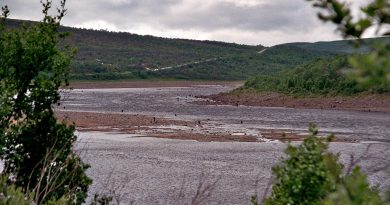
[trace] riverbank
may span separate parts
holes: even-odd
[[[273,92],[263,92],[247,91],[243,92],[239,91],[231,91],[233,92],[222,93],[205,96],[197,96],[205,100],[197,101],[194,103],[204,105],[233,105],[237,106],[241,105],[250,106],[273,107],[301,108],[306,109],[316,109],[339,110],[371,111],[384,112],[390,112],[390,93],[382,94],[361,94],[354,96],[340,96],[318,97],[295,97]]]

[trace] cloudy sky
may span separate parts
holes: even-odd
[[[166,37],[205,40],[214,40],[255,45],[260,44],[268,46],[287,42],[308,41],[322,41],[339,39],[339,35],[334,32],[335,28],[332,24],[325,24],[317,19],[315,10],[306,0],[67,0],[68,13],[62,23],[67,26],[124,31],[133,33]],[[40,20],[42,16],[39,0],[0,0],[1,5],[7,4],[11,11],[11,18],[34,20]],[[368,0],[354,0],[354,2],[363,2]],[[58,5],[58,0],[53,2]]]

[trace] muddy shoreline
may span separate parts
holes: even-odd
[[[78,131],[83,132],[108,132],[120,134],[131,134],[140,137],[147,137],[182,140],[192,140],[200,142],[256,142],[279,141],[283,142],[296,141],[302,141],[307,135],[289,130],[263,129],[261,131],[261,138],[243,133],[228,133],[224,132],[216,133],[212,133],[202,126],[208,122],[184,120],[177,120],[141,115],[136,115],[117,113],[78,112],[70,111],[57,111],[56,114],[59,120],[67,122],[69,124],[75,124]],[[359,142],[354,140],[349,140],[341,138],[335,138],[334,142]],[[180,129],[171,128],[173,127],[179,128]]]
[[[196,96],[199,98],[204,100],[193,102],[200,105],[232,105],[237,106],[242,105],[249,106],[272,107],[300,108],[307,109],[316,109],[339,110],[368,111],[366,112],[390,112],[390,93],[382,94],[364,94],[353,96],[343,96],[319,97],[297,98],[278,93],[264,92],[261,93],[257,92],[240,92],[235,91],[227,93],[222,93],[206,96]]]

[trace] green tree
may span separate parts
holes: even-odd
[[[60,22],[66,13],[65,4],[67,0],[62,0],[56,16],[48,15],[53,5],[51,0],[42,1],[44,18],[41,22],[28,27],[24,25],[21,29],[7,29],[4,24],[9,12],[6,6],[2,7],[3,13],[0,19],[0,134],[0,156],[5,164],[3,174],[10,176],[10,182],[21,188],[28,195],[33,193],[33,201],[38,204],[59,200],[65,197],[76,204],[81,204],[85,200],[91,180],[86,176],[85,171],[88,167],[74,152],[72,148],[73,144],[76,140],[74,124],[70,126],[63,122],[58,122],[54,114],[53,106],[60,101],[59,86],[68,84],[69,65],[75,51],[67,46],[59,46],[59,41],[64,38],[65,34],[59,32]]]

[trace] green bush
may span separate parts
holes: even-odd
[[[293,205],[312,205],[321,204],[322,200],[330,193],[336,190],[336,185],[340,180],[342,165],[337,162],[337,156],[331,153],[327,152],[328,143],[331,138],[324,139],[317,137],[317,131],[315,127],[311,127],[310,130],[312,135],[304,140],[302,144],[298,146],[289,145],[286,150],[286,154],[288,157],[282,164],[274,167],[273,172],[276,177],[271,195],[265,202],[266,205],[284,205],[288,204]]]
[[[65,197],[75,204],[80,204],[84,202],[91,181],[84,172],[88,168],[73,151],[73,144],[76,140],[74,124],[70,126],[63,122],[58,122],[54,114],[53,105],[59,103],[60,97],[58,90],[61,85],[68,84],[69,65],[74,54],[73,50],[66,46],[58,46],[59,40],[66,36],[59,32],[60,21],[65,13],[65,1],[61,1],[61,6],[57,16],[48,16],[51,6],[51,1],[43,1],[44,18],[42,22],[29,27],[25,26],[20,29],[10,29],[4,27],[4,20],[9,12],[7,7],[3,7],[3,15],[0,20],[0,110],[0,157],[6,165],[2,174],[11,176],[10,183],[23,190],[26,195],[33,194],[32,200],[37,204],[56,202]]]

